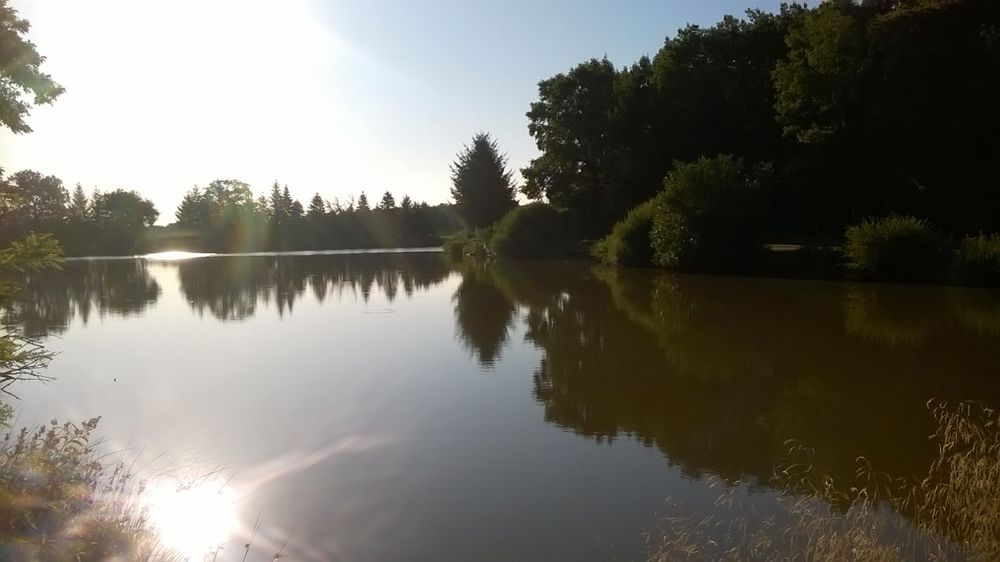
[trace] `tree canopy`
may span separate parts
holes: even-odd
[[[47,74],[40,69],[46,58],[37,52],[36,46],[26,38],[31,26],[27,20],[20,18],[17,11],[8,5],[8,0],[0,0],[0,123],[16,133],[26,133],[32,130],[26,121],[32,105],[50,104],[64,92],[64,88],[58,84]]]

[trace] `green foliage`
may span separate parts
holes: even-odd
[[[850,13],[853,8],[850,4],[839,2],[826,2],[803,15],[787,34],[786,41],[789,47],[787,58],[778,62],[774,71],[774,80],[777,96],[775,107],[779,122],[783,124],[785,135],[795,136],[802,143],[819,142],[828,138],[844,127],[849,105],[857,100],[860,88],[858,71],[865,56],[864,23]]]
[[[540,203],[533,203],[528,205],[518,207],[508,213],[496,226],[491,242],[493,250],[499,256],[515,258],[555,258],[565,256],[570,246],[570,241],[563,214],[551,205]]]
[[[31,105],[50,104],[64,92],[64,88],[52,80],[50,76],[40,70],[45,58],[38,53],[34,44],[26,37],[30,29],[29,21],[20,18],[16,10],[8,5],[8,0],[0,0],[0,123],[15,133],[26,133],[31,131],[25,120],[29,114]],[[32,96],[31,100],[24,99],[28,96]]]
[[[657,201],[651,236],[655,262],[662,266],[679,269],[717,270],[741,263],[760,246],[760,213],[763,185],[769,174],[768,166],[760,166],[748,171],[742,160],[725,154],[714,158],[701,158],[693,162],[676,164],[675,169],[665,181],[665,192]]]
[[[451,167],[452,195],[459,213],[469,228],[483,228],[488,227],[505,215],[509,210],[516,206],[514,185],[511,171],[507,169],[507,157],[501,153],[497,142],[487,133],[479,133],[473,137],[472,145],[465,147]]]
[[[844,256],[851,271],[861,279],[904,281],[929,281],[942,278],[949,260],[949,240],[937,232],[927,221],[910,216],[894,215],[886,218],[866,220],[860,224],[849,227],[845,234]]]
[[[654,198],[633,209],[625,218],[615,224],[611,233],[597,242],[593,247],[592,254],[601,261],[610,265],[637,267],[647,267],[653,265],[653,253],[651,241],[651,235],[655,213],[659,198]]]
[[[963,239],[956,252],[953,268],[956,280],[963,284],[981,286],[1000,286],[1000,235],[994,234],[990,235],[980,235]]]
[[[460,259],[465,256],[484,257],[493,252],[490,249],[490,244],[492,237],[492,229],[477,229],[472,231],[462,231],[443,237],[443,252],[450,257],[454,259]]]

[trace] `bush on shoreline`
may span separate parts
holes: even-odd
[[[677,164],[675,170],[664,180],[665,192],[657,198],[651,235],[655,263],[664,267],[685,270],[717,271],[737,266],[745,261],[760,247],[758,217],[762,199],[762,181],[770,173],[769,166],[759,166],[753,170],[747,170],[742,159],[726,154],[711,158],[703,157],[691,162]]]
[[[949,243],[947,238],[936,231],[927,221],[910,216],[893,215],[883,218],[866,220],[847,229],[845,235],[844,255],[849,271],[861,280],[926,282],[943,279],[949,260]]]
[[[653,265],[653,253],[651,235],[656,208],[659,196],[636,207],[627,214],[625,218],[615,224],[610,234],[595,243],[591,251],[592,256],[605,264],[630,267],[648,267]]]
[[[528,205],[517,207],[506,215],[495,227],[491,242],[492,249],[498,256],[514,258],[560,258],[565,256],[571,247],[571,238],[567,230],[563,214],[553,206],[543,203],[533,203]]]
[[[956,281],[964,285],[983,286],[1000,286],[1000,235],[992,234],[965,238],[961,243],[955,254],[953,269]]]

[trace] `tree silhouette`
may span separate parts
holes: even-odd
[[[25,121],[30,111],[31,102],[35,105],[50,104],[64,92],[64,88],[52,80],[50,76],[39,69],[46,59],[37,52],[34,44],[26,38],[31,25],[28,21],[18,17],[17,11],[8,5],[8,0],[0,0],[0,122],[15,133],[26,133],[32,130]],[[33,96],[32,102],[26,101],[25,96]]]
[[[87,217],[88,199],[80,183],[77,183],[72,194],[68,209],[69,219],[76,221],[84,221]]]
[[[326,214],[327,208],[326,204],[318,192],[312,198],[308,207],[307,214],[310,218],[315,219],[323,216]]]
[[[507,169],[507,156],[500,154],[497,143],[485,132],[474,136],[471,146],[466,146],[451,166],[452,182],[451,194],[456,203],[458,211],[469,227],[477,228],[491,225],[516,206],[515,189],[511,171]]]
[[[54,176],[44,176],[36,171],[26,170],[14,174],[11,178],[10,186],[15,200],[15,207],[13,211],[17,214],[19,220],[32,226],[40,225],[64,220],[66,216],[66,209],[69,197],[60,179]]]
[[[390,210],[395,208],[396,206],[395,200],[390,191],[386,191],[383,196],[378,206],[378,209],[385,210]]]
[[[360,211],[366,211],[370,210],[368,200],[363,190],[357,200],[356,210]]]

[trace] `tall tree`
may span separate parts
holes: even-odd
[[[178,223],[185,225],[196,226],[207,226],[211,224],[217,213],[215,209],[215,203],[197,185],[185,194],[175,213],[176,218]]]
[[[488,133],[482,132],[474,136],[471,146],[467,145],[457,156],[457,160],[451,166],[451,175],[452,183],[451,194],[455,201],[459,213],[470,228],[477,228],[490,226],[517,205],[515,197],[516,188],[513,181],[513,174],[507,167],[507,156],[500,153],[498,145]]]
[[[383,210],[389,210],[394,209],[396,205],[394,197],[388,190],[383,195],[383,196],[377,208]]]
[[[531,104],[528,114],[529,132],[542,154],[521,171],[526,182],[520,191],[530,199],[546,198],[555,205],[569,209],[581,215],[581,222],[601,228],[615,220],[617,214],[609,209],[609,194],[614,189],[611,167],[616,165],[618,153],[612,135],[616,105],[615,88],[619,75],[607,58],[591,60],[578,65],[566,73],[541,81],[538,86],[539,100]]]
[[[30,22],[20,18],[16,10],[8,5],[8,0],[0,0],[0,123],[16,133],[26,133],[32,130],[25,122],[32,105],[51,104],[65,89],[51,79],[49,75],[41,71],[41,66],[46,59],[37,52],[35,45],[26,37],[30,28]]]
[[[312,219],[316,219],[325,215],[327,211],[327,206],[319,193],[315,193],[310,202],[307,212],[307,216]]]
[[[36,171],[24,170],[13,175],[11,179],[11,189],[16,202],[13,212],[17,215],[18,222],[32,226],[65,220],[66,214],[66,208],[69,197],[60,179],[54,176],[44,176]]]
[[[81,184],[77,182],[70,199],[70,203],[68,209],[69,218],[74,221],[83,221],[87,219],[88,200]]]
[[[358,211],[367,211],[370,209],[367,197],[364,191],[362,191],[358,198],[356,207]]]

